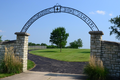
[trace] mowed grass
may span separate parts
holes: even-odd
[[[29,60],[28,59],[27,66],[27,70],[29,70],[33,68],[34,68],[35,64],[33,61]]]
[[[62,61],[73,62],[88,62],[90,57],[90,49],[62,49],[62,52],[60,52],[60,49],[45,49],[43,50],[38,50],[30,51],[30,53],[36,55],[49,58]]]
[[[0,79],[6,77],[14,75],[16,73],[0,73]]]

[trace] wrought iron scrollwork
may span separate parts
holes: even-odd
[[[55,5],[54,7],[48,8],[43,10],[39,12],[29,19],[25,25],[23,27],[21,31],[22,32],[26,32],[28,29],[32,24],[33,23],[38,19],[43,16],[51,13],[61,13],[62,12],[71,14],[76,16],[83,20],[91,29],[93,31],[99,31],[99,30],[95,23],[86,15],[80,11],[77,10],[69,7],[65,7],[60,5]]]

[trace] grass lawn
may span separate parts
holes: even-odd
[[[0,73],[0,79],[6,77],[14,75],[14,73],[9,74],[11,73]]]
[[[29,70],[35,66],[34,62],[33,62],[29,60],[28,59],[28,64],[27,69]],[[0,73],[0,78],[8,77],[9,76],[14,75],[14,73],[9,74],[11,73]]]
[[[27,66],[27,70],[28,70],[32,69],[35,65],[35,63],[29,60],[28,61]]]
[[[60,49],[45,49],[43,50],[38,50],[30,51],[30,53],[36,55],[49,58],[58,60],[62,61],[75,62],[85,62],[89,61],[90,55],[90,49],[62,49],[62,52],[60,52]]]

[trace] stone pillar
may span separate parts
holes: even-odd
[[[90,52],[90,56],[92,56],[92,55],[97,57],[100,58],[101,52],[101,47],[102,35],[104,35],[102,31],[90,31],[89,33],[91,36],[91,42],[90,40],[91,44],[90,49],[91,47]]]
[[[17,54],[20,54],[18,55],[22,58],[23,62],[23,72],[27,71],[27,64],[28,54],[27,56],[28,52],[28,37],[30,34],[23,32],[16,32],[15,34],[17,35],[17,39],[16,44],[17,52],[16,50]]]

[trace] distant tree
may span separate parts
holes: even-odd
[[[70,48],[70,46],[66,46],[65,48]]]
[[[28,46],[46,46],[48,45],[44,43],[41,43],[41,45],[39,44],[37,44],[30,42],[29,41]]]
[[[69,35],[70,34],[66,33],[66,31],[64,27],[59,27],[55,29],[54,29],[51,34],[50,37],[50,42],[52,42],[52,43],[57,45],[57,47],[60,47],[60,53],[62,51],[62,47],[66,47],[65,46],[67,42],[67,39]]]
[[[76,41],[70,43],[70,48],[78,48],[78,46],[76,42]]]
[[[8,40],[3,40],[6,41],[11,41],[7,39]]]
[[[78,47],[82,47],[83,45],[82,40],[79,38],[77,41]]]
[[[80,39],[76,40],[78,41],[74,40],[76,41],[70,43],[70,47],[72,48],[76,48],[84,46],[82,44],[82,40]]]
[[[35,46],[37,44],[30,42],[29,41],[28,46]]]
[[[47,48],[57,48],[57,46],[55,45],[47,45]]]
[[[108,20],[113,24],[115,25],[112,26],[108,28],[113,30],[111,32],[110,30],[110,35],[115,34],[116,34],[116,37],[119,41],[120,39],[120,14],[119,16],[112,18],[110,19],[112,20]]]
[[[0,42],[2,42],[2,36],[0,36]]]
[[[43,43],[41,43],[41,46],[47,46],[47,44]]]
[[[36,44],[36,46],[42,46],[40,44]]]

